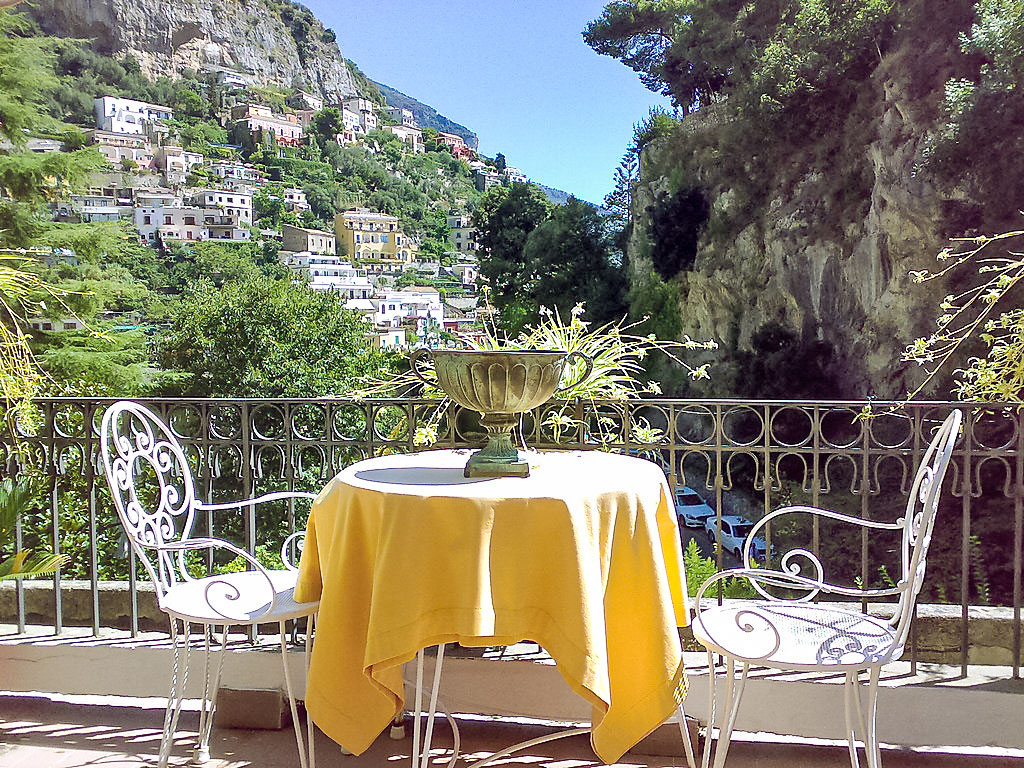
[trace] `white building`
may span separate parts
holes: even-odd
[[[369,300],[373,292],[372,284],[363,272],[337,256],[326,254],[315,254],[307,251],[295,253],[287,260],[286,265],[294,271],[307,277],[312,290],[334,292],[349,300]]]
[[[405,108],[395,107],[388,107],[387,113],[391,119],[395,120],[399,125],[409,127],[416,127],[415,119],[411,110]]]
[[[422,136],[422,131],[418,128],[401,125],[396,126],[386,126],[385,129],[395,135],[408,146],[413,153],[421,153],[425,151],[425,145]]]
[[[300,188],[284,188],[281,192],[281,196],[287,209],[293,211],[300,212],[310,209],[304,190]]]
[[[373,301],[378,306],[374,318],[375,326],[396,328],[413,324],[417,337],[424,338],[433,329],[444,328],[444,307],[437,289],[428,288],[414,288],[403,290],[386,292],[383,297]]]
[[[523,173],[520,169],[507,165],[502,173],[508,181],[508,183],[527,183],[529,180],[525,173]]]
[[[218,189],[214,190],[199,190],[193,199],[196,204],[209,211],[218,211],[225,215],[236,217],[241,225],[248,226],[252,225],[252,197],[250,193],[231,190]]]
[[[175,240],[184,241],[200,241],[208,238],[208,230],[204,223],[204,209],[193,206],[183,206],[180,201],[173,205],[137,206],[135,210],[135,226],[142,240],[151,244]]]
[[[181,198],[166,190],[148,192],[139,191],[136,196],[134,222],[141,239],[148,243],[166,242],[170,240],[197,241],[209,240],[242,242],[251,239],[249,227],[252,223],[251,194],[225,190],[201,190],[195,195],[191,205],[184,204]]]
[[[358,116],[359,124],[364,132],[368,132],[377,129],[378,123],[373,104],[370,100],[360,97],[354,97],[343,100],[343,108]]]
[[[223,69],[218,71],[216,77],[218,84],[233,88],[244,88],[249,85],[249,81],[247,77],[240,72]]]
[[[173,118],[173,110],[169,107],[151,104],[131,99],[109,96],[94,99],[94,109],[97,129],[104,131],[123,134],[145,134],[147,124],[162,122]]]
[[[232,186],[239,184],[262,184],[263,176],[252,164],[226,160],[216,160],[210,164],[210,169],[216,176]]]
[[[471,263],[463,263],[452,266],[452,272],[460,281],[462,285],[468,288],[475,288],[480,275],[478,265]]]
[[[184,184],[190,171],[195,167],[202,165],[205,159],[202,154],[185,150],[178,146],[163,146],[157,148],[154,155],[156,169],[163,173],[167,184],[171,186],[178,186]]]
[[[146,137],[141,134],[127,134],[98,130],[94,130],[87,134],[97,149],[104,158],[113,165],[119,165],[125,160],[134,162],[140,168],[147,169],[152,167],[154,159],[153,151],[150,143]]]

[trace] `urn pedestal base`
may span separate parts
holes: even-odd
[[[468,478],[478,477],[529,476],[529,463],[520,460],[518,452],[512,441],[512,430],[519,420],[516,414],[491,413],[483,414],[480,423],[488,432],[488,442],[484,448],[472,454],[464,469],[464,476]]]

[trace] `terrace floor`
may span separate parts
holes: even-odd
[[[55,697],[25,694],[0,694],[0,767],[5,768],[132,768],[155,765],[163,716],[163,702],[157,699],[130,699],[107,697]],[[299,764],[291,727],[276,731],[215,728],[211,741],[212,762],[206,768],[292,768]],[[845,744],[791,742],[739,733],[729,756],[729,768],[830,768],[850,765]],[[982,768],[1024,768],[1024,752],[949,754],[931,750],[883,749],[885,768],[945,768],[975,766]],[[499,720],[465,720],[459,720],[463,743],[461,767],[484,754],[551,731],[548,726]],[[394,741],[383,734],[367,752],[358,757],[342,755],[335,743],[318,733],[317,765],[341,768],[393,768],[407,764],[412,737]],[[527,765],[539,768],[581,768],[600,765],[583,735],[543,744],[496,762],[497,766]],[[617,764],[631,768],[685,765],[678,740],[672,744],[665,729]],[[198,714],[184,711],[172,762],[176,766],[188,765]],[[446,766],[451,742],[449,726],[441,724],[435,736],[435,766]],[[670,752],[678,748],[677,756],[643,754],[645,751]]]

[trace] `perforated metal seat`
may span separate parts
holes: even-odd
[[[722,655],[741,657],[754,653],[759,664],[793,670],[820,670],[823,665],[835,670],[863,669],[865,665],[882,663],[896,652],[897,635],[887,621],[855,611],[823,607],[817,604],[773,602],[747,603],[741,605],[731,605],[706,611],[698,615],[693,622],[693,635],[706,647]],[[772,652],[762,658],[759,648],[771,648]]]

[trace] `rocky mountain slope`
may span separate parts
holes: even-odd
[[[958,35],[974,18],[968,3],[934,3],[920,26],[906,25],[863,86],[860,110],[847,121],[841,153],[818,153],[824,137],[806,136],[805,154],[793,154],[747,222],[738,232],[701,234],[694,264],[671,278],[678,290],[682,331],[696,338],[715,338],[723,344],[720,360],[749,351],[754,334],[771,323],[787,328],[805,345],[823,342],[832,349],[831,371],[842,395],[897,397],[920,380],[920,368],[900,360],[907,343],[932,331],[941,297],[958,289],[951,281],[915,285],[910,270],[936,269],[936,256],[954,235],[1019,229],[1019,217],[994,221],[964,186],[943,184],[929,172],[926,160],[928,140],[939,128],[944,85],[958,67]],[[677,183],[682,168],[693,169],[693,136],[713,136],[721,127],[710,115],[697,114],[685,119],[679,135],[650,142],[644,154],[642,179],[632,194],[633,228],[627,249],[635,275],[651,269],[652,212]],[[743,204],[736,192],[740,179],[705,188],[712,215]],[[706,178],[715,168],[710,159],[697,162],[697,179]],[[717,393],[728,387],[726,375],[715,382]],[[751,157],[761,149],[752,145]]]
[[[133,55],[147,76],[175,75],[185,69],[225,68],[243,73],[256,85],[302,86],[333,101],[357,93],[332,31],[327,29],[306,9],[283,0],[40,0],[23,7],[37,19],[46,34],[95,40],[96,50],[107,55]]]

